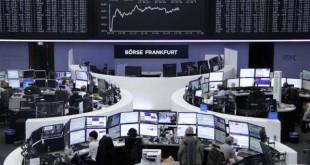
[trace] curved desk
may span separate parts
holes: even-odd
[[[32,119],[28,119],[26,122],[26,139],[30,136],[33,131],[43,126],[44,126],[63,123],[64,125],[69,119],[74,118],[85,116],[108,116],[121,112],[132,111],[133,109],[133,98],[131,94],[127,91],[123,89],[121,89],[121,93],[122,99],[117,103],[108,107],[104,107],[99,110],[96,110],[91,112],[74,115],[57,117],[43,118]]]
[[[23,160],[23,156],[21,154],[22,150],[19,146],[18,148],[11,152],[6,158],[3,165],[22,165]]]
[[[208,78],[209,74],[195,75],[190,76],[172,77],[132,77],[116,76],[106,75],[95,73],[91,73],[93,77],[101,79],[105,79],[107,81],[111,83],[115,83],[123,88],[127,90],[133,95],[134,101],[134,106],[133,104],[134,109],[153,110],[164,110],[171,109],[171,95],[177,90],[186,86],[190,82],[188,81],[194,80],[200,77],[200,76]],[[224,79],[231,78],[235,77],[234,70],[233,66],[228,65],[219,71],[224,71]]]

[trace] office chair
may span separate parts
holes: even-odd
[[[265,96],[264,92],[261,91],[257,89],[253,89],[255,90],[251,91],[248,97],[247,104],[247,109],[256,109],[259,103],[260,102],[265,100]]]
[[[66,105],[68,103],[69,99],[68,100],[68,95],[66,90],[56,90],[55,93],[54,99],[56,102],[60,101],[64,101]]]
[[[227,164],[225,160],[223,152],[220,151],[214,147],[215,148],[212,148],[209,152],[207,157],[207,161],[206,165],[225,165]]]
[[[94,111],[93,110],[93,103],[92,98],[89,94],[85,94],[83,98],[83,113],[88,112]]]

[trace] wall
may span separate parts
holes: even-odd
[[[28,43],[23,43],[7,42],[3,42],[1,43],[0,44],[0,71],[4,71],[8,69],[28,69],[29,67],[29,56]]]

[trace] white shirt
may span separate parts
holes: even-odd
[[[81,97],[85,97],[84,96],[86,93],[87,92],[81,91],[78,93]]]
[[[96,161],[96,157],[99,144],[99,141],[97,140],[95,141],[91,141],[89,144],[89,155],[87,155],[91,157],[93,161]]]
[[[73,94],[70,88],[66,85],[64,85],[65,89],[66,90],[68,95],[69,95],[69,97],[73,95]]]
[[[213,97],[212,95],[209,99],[205,99],[204,102],[204,103],[212,105],[213,103]]]

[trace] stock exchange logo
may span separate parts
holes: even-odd
[[[284,61],[297,61],[296,55],[283,55],[282,58]]]

